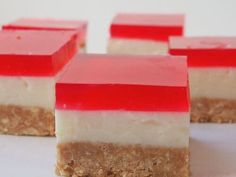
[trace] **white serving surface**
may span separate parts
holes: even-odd
[[[190,142],[191,158],[191,169],[192,177],[236,177],[236,124],[191,124],[191,138]],[[0,135],[0,177],[57,177],[54,174],[54,170],[56,154],[55,150],[56,148],[56,138],[32,137],[21,137]]]

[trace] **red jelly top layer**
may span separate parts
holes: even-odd
[[[75,33],[62,31],[58,32],[48,31],[34,31],[26,30],[14,31],[8,30],[6,31],[0,31],[0,75],[19,76],[17,75],[32,76],[54,76],[74,55],[77,51],[76,40]]]
[[[188,65],[191,67],[236,67],[236,37],[171,37],[170,39],[169,46],[169,50],[170,54],[175,55],[184,55],[188,57]]]
[[[169,36],[182,36],[184,32],[184,15],[170,14],[118,14],[114,19],[111,25],[110,29],[111,37],[116,38],[140,39],[153,40],[168,41]]]
[[[17,29],[17,30],[21,29],[26,30],[67,30],[73,30],[77,31],[78,35],[77,33],[79,39],[82,44],[83,42],[84,44],[86,35],[87,27],[87,23],[86,21],[66,20],[46,19],[24,19],[24,18],[15,21],[9,24],[4,25],[3,28],[4,29]]]
[[[124,56],[100,55],[78,55],[73,59],[68,67],[56,84],[56,108],[59,109],[86,110],[123,110],[146,111],[169,111],[184,112],[189,111],[188,78],[187,80],[187,62],[185,57],[157,56]]]

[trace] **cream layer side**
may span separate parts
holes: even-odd
[[[37,77],[5,76],[0,76],[0,104],[5,105],[14,105],[40,107],[48,109],[54,109],[55,99],[55,77]]]
[[[168,44],[165,42],[159,42],[151,40],[143,40],[117,39],[112,39],[112,37],[109,41],[107,49],[107,52],[111,54],[167,54],[168,50]]]
[[[84,141],[109,143],[130,144],[155,145],[166,147],[188,147],[189,141],[189,113],[181,112],[183,113],[161,112],[149,112],[127,111],[85,111],[63,110],[56,110],[56,128],[57,142],[60,143]]]
[[[87,50],[86,47],[81,47],[79,46],[78,54],[79,53],[83,54],[86,53]]]
[[[231,99],[236,99],[236,68],[190,68],[189,71],[190,88],[190,92],[191,98],[196,98],[203,97],[210,98]]]

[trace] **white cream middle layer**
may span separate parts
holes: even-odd
[[[118,39],[112,39],[112,37],[109,41],[107,49],[107,52],[111,54],[167,54],[168,50],[168,44],[165,42],[159,42],[151,40],[144,40]]]
[[[153,112],[122,111],[90,111],[56,110],[56,134],[58,143],[75,142],[82,141],[127,144],[133,144],[152,145],[166,147],[188,147],[189,141],[189,113]]]
[[[49,109],[54,109],[55,101],[55,78],[53,77],[38,77],[6,76],[0,76],[0,105],[9,105],[30,106],[35,106],[44,108]]]
[[[211,98],[232,99],[236,99],[236,68],[195,68],[191,67],[193,68],[189,68],[190,91],[191,98],[198,98],[202,97]]]

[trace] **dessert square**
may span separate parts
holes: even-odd
[[[89,177],[106,176],[135,176],[176,177],[188,177],[189,173],[189,103],[187,73],[187,63],[185,57],[157,56],[119,56],[90,54],[92,55],[79,55],[74,58],[67,69],[56,83],[56,125],[57,147],[57,156],[56,173],[60,176],[64,176],[68,177],[73,176]]]
[[[191,107],[191,122],[205,122],[228,123],[236,122],[236,59],[236,37],[187,37],[183,38],[179,37],[172,37],[170,40],[170,53],[173,55],[186,55],[188,58],[190,85]]]
[[[126,13],[122,13],[115,16],[111,24],[110,29],[110,37],[107,49],[107,52],[111,54],[168,54],[168,38],[171,36],[182,36],[184,32],[184,15],[178,14],[148,14]]]
[[[55,83],[59,73],[77,51],[76,36],[74,32],[59,32],[19,30],[20,31],[0,31],[0,102],[0,133],[19,135],[37,135],[39,136],[54,135],[55,125],[54,111],[55,99]]]
[[[77,37],[79,52],[83,53],[84,52],[86,51],[86,41],[87,25],[87,21],[69,20],[49,19],[25,18],[21,18],[23,19],[19,19],[11,23],[7,24],[2,27],[4,30],[9,30],[7,29],[14,30],[40,30],[59,31],[74,31],[77,33]]]

